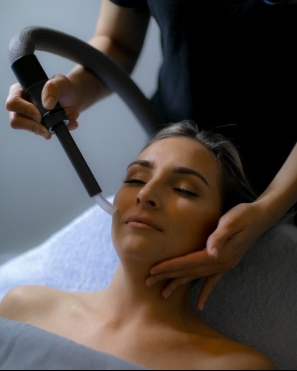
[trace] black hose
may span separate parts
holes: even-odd
[[[65,33],[51,29],[40,27],[27,27],[14,36],[9,45],[9,59],[13,70],[18,80],[24,89],[26,95],[39,110],[43,117],[42,122],[48,130],[55,133],[90,196],[93,197],[102,193],[101,189],[65,125],[68,121],[65,111],[58,103],[54,109],[50,111],[45,110],[41,101],[41,92],[48,78],[34,53],[37,50],[53,53],[71,60],[81,65],[96,76],[112,91],[117,92],[130,108],[149,136],[153,135],[163,123],[141,91],[124,70],[111,59],[85,42]],[[112,213],[111,208],[106,201],[102,206],[107,212]]]
[[[83,66],[95,75],[112,91],[116,92],[123,99],[134,114],[144,129],[151,137],[164,123],[155,112],[147,99],[125,70],[123,69],[110,58],[85,42],[75,37],[53,29],[41,27],[27,27],[14,36],[9,45],[9,59],[12,66],[18,59],[27,55],[34,54],[35,50],[46,51],[66,58]]]

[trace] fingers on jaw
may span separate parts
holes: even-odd
[[[200,311],[202,311],[206,301],[216,286],[223,277],[225,275],[214,275],[216,276],[212,276],[206,279],[199,295],[198,301],[197,304],[197,309]]]
[[[208,286],[208,287],[203,286],[202,290],[201,290],[197,304],[197,309],[200,311],[202,311],[204,307],[205,303],[215,286],[213,285],[212,287]]]
[[[173,292],[174,291],[180,287],[184,285],[189,283],[192,280],[189,278],[184,278],[180,279],[177,279],[172,281],[167,285],[162,294],[163,298],[167,299]]]
[[[157,275],[150,275],[146,281],[147,286],[149,287],[154,285],[157,283],[168,280],[172,280],[181,278],[185,274],[182,272],[171,272],[166,273],[162,273]]]

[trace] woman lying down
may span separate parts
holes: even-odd
[[[258,351],[229,339],[210,327],[200,319],[190,302],[188,294],[190,284],[181,287],[167,299],[161,296],[164,282],[148,287],[146,283],[151,267],[162,261],[187,254],[204,248],[208,237],[215,229],[221,215],[238,203],[252,201],[253,194],[242,170],[238,154],[232,145],[223,138],[214,134],[199,132],[193,123],[181,122],[161,130],[128,167],[124,181],[114,199],[116,211],[113,215],[112,228],[112,238],[114,246],[120,259],[120,263],[109,287],[103,291],[93,292],[67,292],[45,287],[28,286],[15,288],[8,293],[0,305],[0,316],[16,321],[27,323],[69,339],[86,346],[115,356],[150,369],[272,370],[277,369],[268,358]]]

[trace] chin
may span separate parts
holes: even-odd
[[[113,241],[116,251],[120,258],[122,257],[131,259],[135,259],[156,260],[156,257],[160,257],[161,253],[160,248],[160,243],[157,242],[142,235],[127,235],[122,237],[114,238]]]

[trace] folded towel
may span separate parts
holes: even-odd
[[[113,275],[118,263],[118,257],[115,251],[110,237],[112,217],[96,205],[90,208],[40,245],[8,261],[0,267],[0,301],[8,290],[16,286],[28,284],[46,285],[64,290],[77,291],[99,290],[107,287]],[[113,202],[113,195],[107,199]]]

